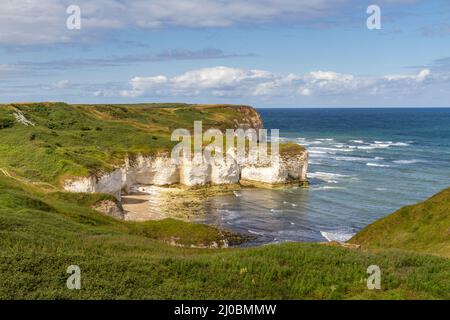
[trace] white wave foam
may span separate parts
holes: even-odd
[[[343,178],[347,178],[351,177],[351,176],[335,173],[321,172],[320,171],[316,172],[308,173],[308,177],[313,178],[315,178],[326,181],[331,180],[333,180]]]
[[[338,161],[368,161],[373,160],[372,158],[356,157],[355,157],[340,156],[332,158]]]
[[[307,151],[311,154],[327,154],[327,152],[318,150],[313,149],[315,148],[311,148]]]
[[[344,190],[348,189],[344,187],[326,186],[322,186],[320,187],[314,187],[310,189],[315,190],[319,190],[317,191],[324,190]]]
[[[320,231],[321,235],[330,242],[334,241],[341,242],[345,242],[349,240],[349,239],[353,237],[354,233],[350,233],[341,231]]]
[[[312,147],[308,150],[319,151],[325,151],[325,152],[330,154],[334,154],[337,152],[351,152],[355,150],[349,148],[347,149],[343,147],[341,148],[323,147]]]
[[[399,160],[393,161],[393,163],[400,164],[412,164],[422,162],[424,161],[417,159],[412,159],[410,160]]]
[[[388,165],[380,164],[376,163],[366,163],[367,166],[376,167],[391,167]]]
[[[349,145],[348,148],[351,149],[365,150],[382,149],[393,147],[403,147],[411,145],[408,143],[402,142],[382,141],[374,141],[374,143],[371,143],[367,145]]]
[[[392,146],[409,146],[410,144],[411,143],[401,142],[383,141],[374,141],[374,144],[371,144],[371,146],[377,146],[381,148],[386,148]]]
[[[355,143],[363,144],[365,142],[362,140],[351,140],[348,142]]]
[[[393,143],[392,146],[409,146],[410,144],[411,143],[400,142],[396,142],[398,143]]]
[[[261,235],[263,235],[263,233],[254,231],[249,229],[248,228],[248,232],[252,234]]]

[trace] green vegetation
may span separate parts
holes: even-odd
[[[176,143],[169,140],[173,130],[179,128],[192,129],[195,120],[202,120],[204,128],[214,127],[221,129],[234,128],[237,123],[245,123],[249,120],[237,109],[253,110],[244,106],[216,105],[158,104],[114,105],[70,105],[63,103],[29,103],[0,105],[0,168],[5,168],[19,176],[34,180],[58,185],[62,179],[72,176],[84,176],[110,170],[116,165],[122,163],[126,155],[142,154],[146,155],[170,150]],[[26,119],[36,124],[26,126],[14,120],[14,115],[20,111]]]
[[[305,151],[306,149],[298,144],[294,143],[282,143],[284,144],[280,144],[280,150],[279,150],[281,155],[292,156],[298,155]]]
[[[295,243],[254,248],[216,249],[194,249],[171,246],[159,240],[172,241],[187,245],[207,244],[221,238],[220,232],[214,228],[171,220],[157,222],[135,223],[114,220],[89,209],[90,205],[108,196],[83,194],[49,193],[0,174],[0,299],[48,299],[52,298],[89,299],[151,298],[156,299],[177,298],[196,299],[250,298],[323,299],[383,299],[450,298],[450,259],[399,251],[371,252],[317,244]],[[368,290],[365,281],[367,267],[373,264],[379,265],[382,270],[382,290]],[[70,290],[66,289],[67,267],[74,264],[80,266],[82,274],[82,290]]]
[[[365,229],[350,242],[362,244],[362,249],[306,243],[291,243],[253,248],[209,249],[191,248],[214,245],[226,238],[238,242],[239,237],[217,228],[169,219],[142,223],[113,220],[90,208],[101,200],[114,200],[111,196],[99,194],[72,194],[61,192],[57,187],[59,180],[67,176],[88,174],[110,169],[127,154],[150,153],[166,150],[172,145],[168,136],[174,128],[191,128],[194,120],[203,120],[204,127],[232,128],[241,117],[234,106],[211,106],[167,104],[71,106],[61,103],[0,105],[0,257],[0,299],[218,299],[450,299],[449,218],[450,194],[448,190],[419,205],[407,207]],[[368,265],[379,265],[382,271],[382,290],[368,290],[366,285]],[[66,289],[67,269],[70,265],[81,266],[82,290]],[[19,111],[36,125],[25,126],[14,120],[14,113]],[[297,152],[301,146],[283,145],[281,152]],[[195,194],[198,199],[202,190],[191,190]]]
[[[421,203],[415,205],[407,206],[388,216],[368,226],[350,240],[351,243],[360,244],[363,248],[383,250],[390,248],[409,250],[417,252],[439,255],[450,257],[450,189],[447,189],[427,200]]]

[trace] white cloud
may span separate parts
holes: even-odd
[[[387,94],[396,92],[406,94],[417,93],[422,87],[426,85],[427,79],[432,79],[431,71],[427,68],[415,74],[388,75],[379,77],[364,77],[327,71],[315,71],[303,75],[289,74],[284,75],[262,70],[249,70],[220,66],[193,70],[170,78],[163,75],[147,77],[135,77],[128,82],[131,88],[127,90],[122,90],[118,93],[124,97],[181,96],[199,96],[197,95],[224,97],[272,97],[279,96],[286,97],[305,96],[353,95],[357,96]]]
[[[54,86],[59,89],[63,89],[67,88],[70,83],[69,80],[61,80],[57,82],[56,82]]]
[[[7,44],[43,44],[68,42],[74,39],[79,40],[94,37],[101,31],[129,27],[141,28],[184,27],[202,28],[207,27],[226,27],[236,25],[255,25],[291,23],[314,23],[318,18],[333,15],[337,12],[337,7],[355,0],[256,0],[247,2],[236,0],[225,1],[209,0],[131,0],[127,1],[117,0],[98,0],[94,1],[80,0],[75,3],[81,7],[82,29],[76,31],[66,29],[67,14],[65,9],[74,1],[64,0],[10,0],[0,2],[0,43]]]
[[[120,95],[127,97],[136,97],[144,95],[147,92],[153,92],[156,94],[161,94],[164,89],[165,85],[167,82],[167,77],[160,75],[161,76],[145,77],[135,77],[129,81],[132,87],[132,90],[124,90],[120,91]]]
[[[418,74],[414,75],[398,75],[400,74],[392,75],[387,75],[386,74],[385,79],[389,81],[414,81],[420,83],[426,80],[431,74],[431,70],[429,69],[422,69]]]
[[[271,93],[275,87],[282,87],[282,84],[292,82],[294,76],[290,75],[285,77],[275,75],[270,72],[261,70],[247,70],[220,66],[200,69],[190,71],[173,77],[169,79],[165,76],[147,77],[136,77],[130,80],[131,90],[121,90],[120,95],[127,97],[131,97],[142,96],[149,93],[155,95],[167,94],[180,95],[198,95],[202,93],[207,93],[217,96],[241,96],[246,94],[255,95],[265,95]]]
[[[310,96],[312,93],[310,89],[309,88],[301,87],[299,89],[299,93],[303,96]]]
[[[307,74],[303,77],[305,83],[303,86],[303,91],[309,95],[313,93],[330,94],[337,94],[354,91],[370,85],[372,81],[359,77],[358,78],[350,74],[344,74],[328,71],[315,71]]]

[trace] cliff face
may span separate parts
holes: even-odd
[[[238,106],[236,108],[240,116],[234,119],[233,120],[235,124],[235,128],[241,128],[245,129],[252,128],[257,130],[263,128],[263,122],[259,113],[253,108],[249,106]]]
[[[211,164],[205,163],[197,164],[193,162],[176,164],[172,160],[167,154],[151,157],[140,156],[133,160],[127,159],[125,165],[111,172],[98,177],[94,176],[70,180],[65,183],[64,189],[73,192],[86,192],[91,193],[95,192],[112,194],[119,199],[122,192],[128,193],[133,185],[155,185],[159,186],[180,184],[191,187],[196,186],[228,184],[243,183],[261,183],[269,185],[277,185],[292,182],[307,182],[306,174],[308,165],[307,152],[303,152],[295,156],[287,156],[281,155],[276,161],[266,162],[250,161],[240,164],[235,161],[215,161]]]
[[[160,152],[152,156],[139,156],[125,159],[124,164],[112,171],[99,176],[93,176],[73,179],[65,181],[64,189],[68,191],[93,193],[94,192],[112,194],[119,199],[122,193],[129,193],[132,187],[136,185],[148,185],[165,186],[179,184],[191,187],[195,186],[231,184],[241,183],[246,184],[253,184],[278,185],[293,182],[307,182],[307,176],[308,156],[306,150],[296,145],[280,148],[280,156],[271,161],[247,160],[241,163],[234,160],[216,159],[211,163],[183,162],[177,165],[170,157],[169,152]],[[203,109],[211,113],[211,117],[228,115],[222,124],[228,127],[247,129],[252,128],[257,130],[263,128],[263,123],[260,115],[254,108],[247,106],[230,106],[212,113],[213,108]]]

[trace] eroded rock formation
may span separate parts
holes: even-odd
[[[252,182],[273,185],[285,184],[291,182],[306,182],[308,161],[306,150],[299,154],[286,156],[280,155],[278,160],[262,162],[256,161],[239,164],[235,161],[225,160],[218,160],[208,163],[183,162],[177,165],[167,153],[150,157],[138,156],[135,160],[127,159],[124,166],[113,171],[97,177],[92,176],[65,181],[64,189],[72,192],[105,193],[114,195],[119,199],[122,192],[128,193],[133,185],[155,185],[159,186],[179,184],[190,187],[207,185],[232,184],[240,182]]]

